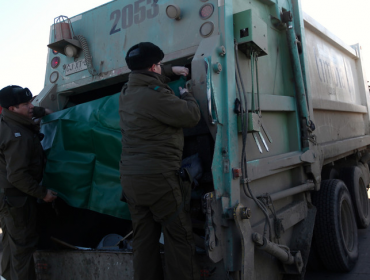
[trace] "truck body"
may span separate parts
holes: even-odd
[[[118,109],[118,95],[130,72],[124,59],[129,47],[144,41],[158,45],[166,53],[162,63],[187,66],[191,71],[186,84],[200,105],[202,119],[194,129],[184,129],[185,144],[183,158],[198,154],[203,166],[203,175],[193,196],[191,214],[198,248],[197,253],[202,279],[303,279],[308,263],[322,263],[331,270],[348,272],[357,260],[357,227],[368,226],[368,201],[365,187],[369,185],[369,96],[360,45],[348,46],[309,16],[303,13],[300,0],[201,0],[197,1],[129,0],[113,1],[74,17],[54,23],[51,28],[44,89],[35,100],[35,104],[51,108],[57,112],[43,119],[44,147],[48,155],[44,183],[57,191],[67,206],[75,209],[84,208],[82,218],[90,221],[89,232],[98,231],[100,240],[107,233],[119,233],[123,236],[131,231],[126,204],[119,201],[120,195],[118,164],[120,153],[120,135]],[[78,246],[71,250],[56,250],[51,245],[35,253],[38,279],[133,279],[132,254],[131,250],[83,250],[84,243],[70,238],[86,224],[77,224],[58,238]],[[88,217],[98,216],[111,221],[105,232]],[[60,22],[73,26],[69,39],[63,39]],[[336,234],[322,227],[332,223]]]

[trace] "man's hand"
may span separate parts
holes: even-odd
[[[50,202],[54,201],[57,197],[57,193],[48,189],[47,192],[46,196],[42,199],[46,202]]]
[[[53,111],[47,108],[45,108],[45,115],[48,115],[53,113]]]
[[[179,87],[180,96],[184,95],[183,94],[188,92],[189,91],[185,88]]]
[[[173,74],[187,76],[189,73],[189,69],[185,67],[179,66],[175,66],[171,68],[173,69],[171,70],[175,73]]]

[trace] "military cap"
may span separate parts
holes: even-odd
[[[127,53],[125,60],[126,60],[127,65],[130,70],[139,70],[151,67],[153,64],[157,64],[163,59],[164,55],[163,51],[157,46],[152,43],[148,42],[142,42],[131,47]]]
[[[4,88],[0,90],[0,105],[4,108],[8,108],[11,106],[15,106],[19,104],[28,102],[32,99],[32,95],[31,91],[27,88],[23,88],[19,86],[13,85],[5,87]]]

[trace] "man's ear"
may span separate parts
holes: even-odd
[[[7,109],[10,111],[14,111],[14,106],[11,106]]]
[[[148,70],[152,72],[156,71],[155,70],[155,66],[157,65],[153,64]]]

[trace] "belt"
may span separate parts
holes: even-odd
[[[0,193],[4,194],[6,196],[27,196],[27,194],[14,187],[12,188],[0,188]]]

